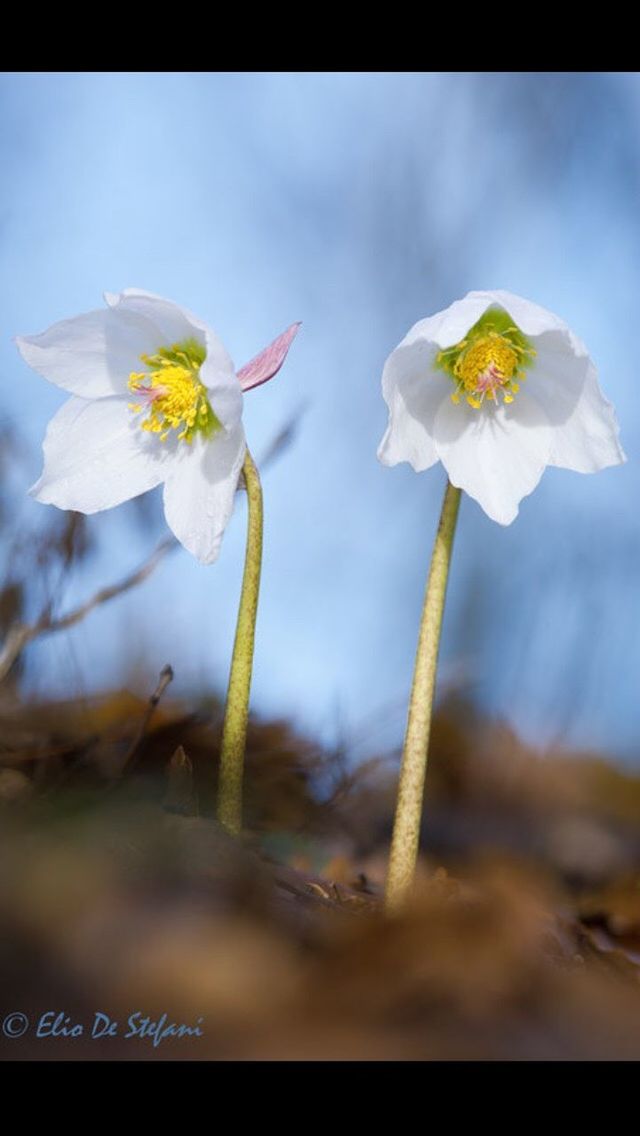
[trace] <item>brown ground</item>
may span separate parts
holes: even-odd
[[[240,844],[221,834],[210,817],[220,716],[216,706],[186,712],[167,695],[132,753],[146,704],[124,693],[81,705],[26,706],[7,695],[0,711],[0,874],[1,966],[0,1019],[21,1011],[31,1022],[23,1037],[0,1037],[3,1059],[287,1059],[637,1059],[640,1055],[640,778],[618,771],[597,756],[532,753],[505,728],[483,722],[460,702],[443,706],[435,724],[424,827],[424,849],[415,894],[403,915],[388,921],[379,910],[397,765],[384,759],[350,773],[340,754],[324,754],[281,722],[252,725],[246,797],[247,836]],[[127,1018],[138,1011],[149,1019],[201,1027],[202,1037],[126,1039]],[[36,1038],[36,1024],[46,1012],[83,1026],[81,1037]],[[96,1011],[118,1021],[117,1036],[92,1040],[91,1029]]]

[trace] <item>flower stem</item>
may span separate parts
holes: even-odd
[[[242,795],[243,773],[254,650],[255,628],[259,595],[263,538],[263,502],[261,484],[257,468],[247,448],[243,468],[248,504],[247,539],[243,580],[228,687],[221,746],[217,807],[217,816],[221,825],[233,835],[239,834],[242,826]]]
[[[391,912],[401,905],[413,881],[418,852],[424,788],[440,636],[449,568],[461,494],[461,490],[447,482],[439,524],[434,545],[423,607],[408,714],[385,896],[386,909]]]

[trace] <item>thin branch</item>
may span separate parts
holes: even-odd
[[[93,609],[130,590],[148,578],[167,553],[178,546],[178,542],[173,536],[163,539],[137,570],[118,583],[100,589],[91,599],[59,618],[53,619],[47,608],[33,624],[16,623],[9,630],[0,653],[0,683],[4,680],[26,646],[37,637],[67,629],[82,621]],[[268,445],[261,459],[262,469],[281,457],[293,440],[301,417],[306,408],[303,404],[293,414]],[[241,477],[238,488],[244,484]]]
[[[308,402],[303,402],[292,413],[290,417],[272,439],[260,456],[257,463],[262,476],[267,468],[275,461],[279,460],[294,441],[300,425],[302,417],[308,407]]]
[[[80,622],[95,608],[130,590],[140,584],[149,577],[166,554],[177,546],[178,542],[173,536],[162,540],[153,552],[138,569],[116,584],[104,587],[96,592],[92,598],[58,618],[53,618],[50,613],[44,613],[32,624],[15,624],[9,631],[0,655],[0,682],[4,680],[13,665],[27,644],[39,636],[67,629]]]
[[[146,709],[145,714],[140,723],[137,731],[129,746],[121,767],[119,776],[122,777],[127,768],[131,769],[134,763],[133,759],[140,744],[149,726],[156,707],[166,689],[173,679],[174,675],[172,667],[168,663],[161,670],[157,686],[149,700]]]

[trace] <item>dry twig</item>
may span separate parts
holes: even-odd
[[[90,599],[59,618],[53,618],[50,612],[43,613],[33,624],[15,624],[9,631],[0,655],[0,683],[5,678],[26,645],[39,636],[67,629],[80,622],[95,608],[128,591],[148,578],[166,554],[179,544],[174,537],[162,539],[151,555],[138,569],[116,584],[104,587],[96,592]]]
[[[193,765],[183,746],[179,745],[176,749],[166,767],[167,781],[167,786],[163,802],[163,807],[166,811],[183,815],[198,815],[197,796],[194,789]]]
[[[161,670],[157,686],[150,698],[144,715],[126,753],[119,776],[123,776],[124,772],[134,764],[133,759],[140,744],[147,730],[156,707],[167,687],[173,679],[174,675],[172,667],[167,663]]]
[[[167,537],[160,542],[152,553],[137,570],[118,583],[99,589],[91,599],[59,618],[53,618],[49,609],[45,610],[36,621],[30,624],[16,623],[10,628],[0,653],[0,683],[4,680],[26,646],[37,637],[67,629],[82,621],[93,609],[128,591],[148,578],[167,553],[178,546],[178,541],[173,537]],[[261,465],[263,469],[281,456],[292,442],[304,407],[300,407],[280,430],[266,449],[261,460]]]

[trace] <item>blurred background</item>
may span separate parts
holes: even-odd
[[[0,433],[0,882],[0,1059],[166,1058],[637,1058],[640,1053],[640,737],[636,685],[640,661],[638,413],[635,334],[640,266],[640,76],[628,74],[5,74],[0,77],[1,236]],[[102,292],[137,286],[173,299],[212,323],[239,367],[295,319],[304,323],[280,375],[245,398],[247,438],[259,461],[284,432],[285,442],[264,466],[265,560],[246,769],[242,841],[228,839],[212,820],[222,711],[244,556],[245,503],[241,495],[216,565],[202,568],[180,546],[154,553],[167,534],[158,491],[89,518],[35,503],[26,492],[39,475],[45,425],[66,396],[23,365],[11,338],[102,305]],[[420,608],[444,484],[444,472],[381,467],[375,453],[387,420],[379,384],[385,358],[415,321],[477,288],[509,288],[559,313],[588,345],[619,418],[629,463],[591,477],[549,469],[511,527],[496,526],[471,499],[462,502],[446,613],[416,889],[401,917],[384,920],[380,907]],[[89,1028],[96,1010],[124,1023],[131,1012],[204,1026],[203,1037],[153,1044],[136,1039],[38,1039],[35,1024],[42,1012],[59,1011]],[[45,629],[101,592],[102,601],[64,630]]]
[[[635,337],[640,266],[640,76],[633,74],[91,74],[4,74],[0,79],[2,278],[1,392],[3,585],[1,624],[37,616],[48,603],[59,614],[136,568],[165,533],[159,491],[68,530],[66,517],[26,496],[41,470],[40,448],[47,422],[66,396],[25,367],[11,340],[102,304],[102,292],[137,285],[189,307],[218,331],[238,367],[295,319],[304,324],[281,374],[245,399],[248,442],[258,458],[292,417],[297,425],[291,444],[265,473],[266,545],[253,700],[259,715],[280,717],[356,762],[401,741],[423,589],[444,483],[441,466],[417,477],[408,466],[384,469],[375,455],[387,419],[379,382],[385,357],[416,320],[446,306],[472,288],[507,288],[559,313],[588,345],[606,393],[616,406],[629,463],[593,477],[549,469],[511,527],[496,526],[468,499],[462,503],[442,646],[441,691],[464,698],[544,752],[561,747],[605,752],[620,763],[638,761],[637,675],[640,662],[638,411]],[[76,698],[132,681],[148,694],[163,663],[172,663],[177,695],[224,689],[231,649],[244,549],[244,502],[240,500],[217,565],[203,569],[181,548],[167,556],[144,584],[97,610],[71,630],[35,641],[23,654],[19,681],[33,699]]]

